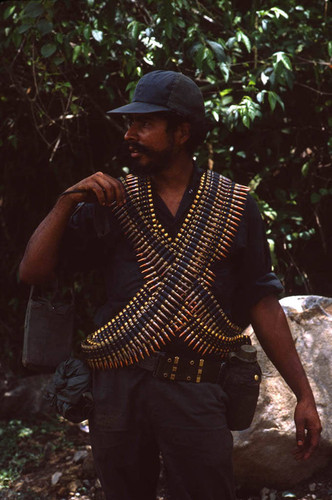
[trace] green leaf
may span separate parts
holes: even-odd
[[[16,7],[15,5],[11,5],[7,7],[4,13],[3,18],[5,20],[9,18],[14,12]]]
[[[36,26],[41,35],[44,35],[52,32],[53,28],[53,26],[52,22],[50,22],[44,19],[43,19],[39,21]]]
[[[289,58],[284,52],[280,51],[275,53],[274,52],[273,56],[276,60],[276,64],[277,63],[281,62],[284,66],[287,69],[291,71],[292,71],[292,67],[291,62]]]
[[[294,76],[293,72],[289,71],[290,70],[285,69],[283,73],[283,75],[287,84],[290,89],[293,89]]]
[[[23,33],[24,33],[29,30],[32,26],[32,24],[25,24],[21,25],[18,29],[18,33],[22,34]]]
[[[131,91],[136,88],[137,82],[129,82],[126,87],[125,89],[126,93],[127,91]]]
[[[266,85],[269,80],[269,78],[263,71],[260,76],[261,76],[261,80],[264,86]]]
[[[12,40],[15,47],[18,48],[20,45],[22,41],[22,37],[20,33],[17,32],[19,31],[14,31],[12,35]]]
[[[41,53],[43,57],[47,58],[54,54],[57,48],[55,44],[53,43],[46,43],[48,44],[44,44],[41,48]]]
[[[216,56],[217,60],[220,62],[225,62],[226,58],[224,49],[221,44],[218,43],[210,40],[207,40],[207,44],[209,45]]]
[[[241,31],[238,31],[236,37],[238,42],[242,41],[244,44],[248,52],[252,51],[251,50],[251,44],[249,39],[247,35]]]
[[[77,59],[81,53],[81,47],[80,45],[76,45],[73,50],[72,61],[72,62],[76,62]]]
[[[328,51],[329,58],[330,57],[332,57],[332,41],[329,41],[327,45]]]
[[[281,16],[285,18],[286,19],[290,18],[289,17],[287,13],[281,9],[277,7],[273,7],[269,10],[272,12],[274,12],[275,16],[277,19]]]
[[[277,103],[279,103],[284,112],[285,108],[284,103],[280,97],[279,95],[272,91],[268,91],[268,98],[271,110],[274,111],[275,108]]]
[[[93,37],[97,42],[101,42],[103,39],[103,32],[99,30],[92,30],[92,35]]]
[[[27,4],[23,11],[25,16],[35,18],[40,16],[44,12],[44,8],[40,1],[38,2],[32,1]]]
[[[137,40],[141,30],[141,23],[135,20],[135,21],[130,22],[127,27],[128,31],[130,30],[132,38],[135,40]]]
[[[269,92],[268,94],[268,98],[271,110],[271,111],[275,111],[274,110],[276,106],[277,100],[274,92]]]
[[[53,61],[55,65],[59,65],[63,63],[66,60],[62,57],[55,57]]]
[[[230,37],[226,42],[226,47],[230,49],[234,49],[233,48],[236,42],[236,37],[232,36],[234,37]]]
[[[242,121],[245,127],[249,128],[250,126],[250,119],[248,115],[244,115],[242,118]]]
[[[14,134],[9,136],[8,135],[8,140],[14,148],[15,149],[17,149],[18,145],[18,140],[16,135]]]
[[[88,41],[90,37],[91,32],[91,28],[88,24],[87,26],[85,26],[83,30],[83,34],[85,39],[86,40]]]
[[[266,93],[266,91],[264,90],[260,92],[256,95],[256,99],[258,103],[259,102],[260,104],[264,103],[264,97]]]
[[[221,63],[220,65],[220,69],[223,75],[225,83],[226,82],[228,82],[230,74],[230,71],[228,65],[224,63]]]
[[[301,169],[301,172],[304,177],[306,177],[308,175],[310,164],[311,163],[307,162],[305,163],[304,163]]]
[[[170,21],[166,21],[165,24],[165,31],[166,35],[170,40],[172,37],[173,29],[173,25]]]
[[[225,89],[219,92],[220,97],[222,97],[227,95],[233,92],[233,89],[232,88],[228,88],[226,89]]]
[[[205,55],[205,47],[201,43],[194,57],[197,66],[200,70],[202,69],[202,65]]]
[[[312,193],[310,197],[310,200],[312,204],[314,204],[318,203],[321,199],[321,195],[318,193]]]

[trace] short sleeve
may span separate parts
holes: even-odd
[[[271,268],[271,259],[270,252],[263,221],[256,203],[252,196],[248,195],[245,212],[239,228],[237,243],[239,247],[238,268],[238,274],[239,278],[237,288],[235,292],[236,299],[235,304],[235,315],[237,316],[240,311],[245,314],[247,320],[250,308],[260,301],[264,297],[271,294],[278,294],[282,292],[283,288],[281,283]]]
[[[69,220],[62,242],[60,250],[60,267],[66,271],[85,271],[96,268],[100,268],[104,264],[105,254],[111,250],[113,239],[108,237],[110,233],[114,233],[114,221],[110,210],[91,203],[81,203],[77,208]]]

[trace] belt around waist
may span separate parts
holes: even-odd
[[[222,374],[224,370],[225,362],[223,361],[216,361],[205,358],[198,359],[194,357],[183,356],[165,352],[159,352],[139,362],[137,366],[152,372],[154,377],[166,380],[175,381],[182,381],[198,383],[205,382],[216,383],[220,383],[222,378]]]

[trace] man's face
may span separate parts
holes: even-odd
[[[128,129],[124,137],[129,154],[129,168],[133,173],[138,174],[152,175],[167,169],[171,162],[176,150],[174,138],[174,133],[167,131],[167,121],[157,113],[151,113],[149,114],[139,114],[129,116],[129,120]]]

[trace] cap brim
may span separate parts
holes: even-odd
[[[113,113],[126,114],[141,113],[151,113],[163,111],[170,111],[169,108],[162,106],[157,105],[148,103],[138,102],[136,101],[124,106],[111,110],[106,112],[110,114]]]

